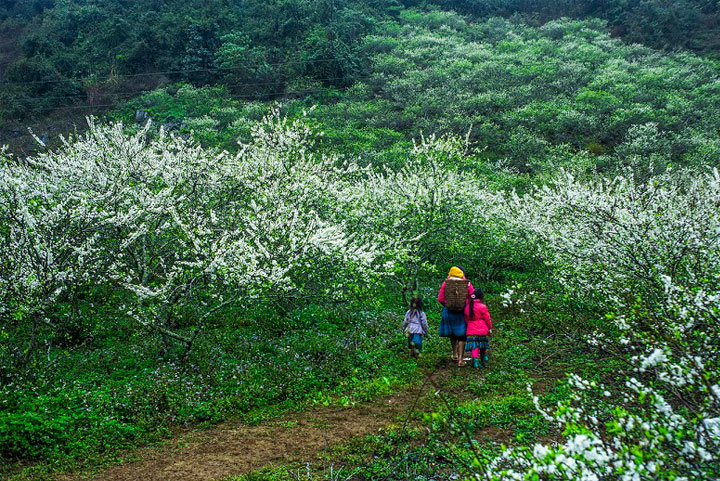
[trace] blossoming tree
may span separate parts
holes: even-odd
[[[351,285],[359,285],[373,277],[378,248],[371,240],[348,233],[339,209],[339,194],[357,168],[332,156],[313,155],[311,133],[299,121],[291,122],[272,113],[253,129],[253,141],[234,155],[208,150],[174,135],[149,136],[147,128],[133,135],[124,134],[122,125],[92,125],[83,137],[65,142],[61,150],[32,158],[23,163],[4,160],[0,177],[2,218],[5,222],[2,250],[7,275],[2,276],[3,296],[11,300],[3,315],[18,319],[41,312],[50,324],[52,305],[65,293],[80,285],[114,285],[126,293],[125,302],[120,310],[151,330],[184,343],[186,355],[207,316],[230,303],[259,298],[309,294],[332,296]],[[191,335],[178,333],[176,327],[180,318],[194,327]]]
[[[478,239],[489,233],[493,225],[492,211],[484,209],[485,205],[492,204],[497,196],[480,183],[475,174],[461,169],[466,149],[463,139],[451,136],[430,136],[422,138],[416,143],[405,164],[399,170],[379,169],[368,172],[366,180],[353,185],[347,193],[352,200],[350,208],[357,223],[354,228],[357,232],[370,232],[385,244],[394,247],[390,251],[397,257],[396,270],[405,289],[411,288],[414,280],[430,273],[435,274],[455,263],[467,262],[475,267],[489,257],[483,247],[490,247],[490,243],[483,245]]]
[[[535,477],[558,479],[713,479],[719,475],[720,425],[719,345],[720,331],[720,178],[716,169],[699,176],[690,172],[670,173],[639,183],[630,174],[610,181],[582,182],[567,174],[555,184],[525,196],[513,196],[506,212],[521,228],[532,235],[539,254],[554,268],[560,283],[573,295],[583,296],[607,312],[608,327],[587,338],[587,342],[628,362],[624,384],[605,386],[572,375],[569,381],[574,390],[569,401],[559,405],[555,414],[540,409],[547,420],[565,428],[566,441],[556,447],[538,444],[532,449],[510,450],[493,462],[489,471],[494,478],[531,479]]]

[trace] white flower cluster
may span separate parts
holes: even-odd
[[[523,289],[523,285],[520,283],[515,283],[504,292],[501,294],[502,304],[505,308],[516,308],[520,313],[524,313],[526,309],[525,308],[529,303],[538,293],[534,290]]]
[[[590,337],[590,342],[627,359],[632,366],[625,385],[602,386],[571,375],[569,382],[574,389],[570,400],[559,405],[555,413],[540,412],[565,428],[566,440],[561,445],[509,450],[490,465],[491,479],[717,479],[720,475],[720,428],[720,368],[720,176],[716,169],[703,174],[674,172],[639,183],[630,175],[607,181],[584,183],[566,173],[553,185],[524,196],[513,195],[505,215],[532,237],[538,252],[554,268],[559,281],[568,291],[607,311],[607,328]]]
[[[369,281],[389,266],[387,248],[368,235],[348,231],[345,195],[359,168],[334,156],[313,154],[312,133],[299,121],[291,122],[273,112],[253,129],[253,141],[234,154],[209,150],[175,136],[150,137],[148,128],[134,135],[125,134],[122,125],[97,125],[90,119],[90,130],[79,139],[65,140],[61,150],[22,160],[4,155],[0,162],[0,302],[7,309],[6,315],[47,317],[54,303],[72,295],[78,287],[108,284],[123,288],[135,301],[128,303],[127,312],[145,325],[162,324],[172,309],[188,308],[200,319],[231,300],[320,289],[319,294],[333,294]]]
[[[252,140],[235,154],[205,149],[193,142],[161,132],[159,137],[150,135],[149,128],[129,136],[120,125],[97,125],[90,119],[90,129],[80,138],[65,141],[60,150],[23,160],[3,156],[0,168],[0,261],[0,298],[8,316],[37,316],[51,321],[53,305],[83,289],[106,284],[121,289],[129,296],[123,310],[144,326],[166,329],[169,318],[181,312],[200,322],[222,306],[247,299],[276,299],[285,295],[302,298],[334,296],[345,299],[383,275],[417,276],[420,270],[434,271],[439,246],[448,250],[474,245],[479,232],[488,231],[489,219],[478,206],[494,204],[494,196],[479,188],[472,175],[458,171],[456,163],[465,153],[463,141],[452,137],[425,137],[416,142],[407,162],[400,170],[362,168],[335,155],[318,153],[312,131],[300,120],[290,121],[273,111],[252,129]],[[449,237],[460,240],[447,246]]]
[[[463,157],[465,148],[462,140],[451,136],[436,137],[431,135],[415,142],[412,154],[400,169],[381,168],[367,171],[366,176],[347,191],[355,232],[369,232],[383,245],[392,246],[391,253],[399,261],[397,266],[407,277],[416,278],[421,272],[437,274],[437,267],[432,262],[437,259],[439,250],[453,250],[458,256],[465,255],[461,250],[471,248],[478,251],[484,247],[478,237],[491,227],[490,206],[497,203],[499,196],[488,191],[478,184],[475,176],[458,170],[457,166]]]

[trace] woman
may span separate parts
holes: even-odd
[[[466,337],[466,328],[464,312],[469,298],[475,290],[459,266],[453,266],[450,270],[447,279],[443,282],[438,295],[438,300],[443,306],[438,336],[450,338],[453,353],[452,360],[457,361],[459,366],[466,365],[463,359]]]

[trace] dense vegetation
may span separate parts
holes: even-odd
[[[325,134],[324,142],[367,163],[402,165],[402,152],[411,146],[410,139],[429,133],[451,133],[461,135],[480,148],[484,172],[494,175],[509,171],[513,182],[526,175],[551,174],[563,167],[586,171],[615,172],[626,166],[659,171],[669,164],[702,165],[714,163],[718,145],[720,86],[716,64],[687,54],[665,55],[638,45],[628,46],[607,36],[600,21],[554,21],[537,28],[514,24],[500,18],[471,24],[452,12],[425,14],[412,10],[401,13],[399,22],[388,23],[382,32],[365,37],[360,52],[373,60],[366,77],[345,91],[328,90],[284,104],[283,108],[294,115],[319,103],[308,115]],[[120,119],[131,122],[137,110],[145,110],[155,121],[194,135],[208,145],[222,145],[232,150],[236,138],[247,138],[250,129],[246,118],[259,118],[263,110],[259,105],[236,100],[222,87],[196,89],[188,85],[151,92],[130,103]]]
[[[268,100],[294,92],[303,93],[320,85],[344,87],[363,76],[371,61],[361,50],[362,39],[368,34],[382,32],[388,21],[395,21],[408,7],[441,12],[438,8],[451,9],[474,18],[503,17],[540,24],[560,17],[604,19],[613,34],[629,42],[670,49],[685,48],[716,56],[720,47],[720,14],[715,0],[649,1],[637,2],[549,1],[533,2],[506,0],[446,2],[405,1],[367,2],[353,0],[310,2],[298,0],[278,2],[244,1],[165,1],[127,2],[115,0],[95,0],[91,2],[40,0],[31,2],[8,1],[0,5],[0,34],[7,38],[0,47],[0,78],[3,82],[1,120],[7,122],[65,106],[108,106],[169,81],[186,81],[196,85],[225,85],[238,96]]]
[[[519,14],[533,22],[542,23],[548,20],[564,17],[577,18],[595,17],[606,20],[611,28],[613,36],[620,37],[630,43],[639,43],[654,47],[671,49],[682,48],[702,52],[716,52],[719,46],[717,33],[718,23],[718,4],[712,0],[690,1],[651,1],[630,2],[619,0],[593,1],[573,0],[548,1],[506,0],[491,0],[479,2],[465,0],[455,1],[445,1],[441,0],[432,3],[478,18],[493,16],[507,17]]]
[[[431,298],[450,264],[463,264],[474,282],[484,287],[506,326],[499,343],[498,371],[463,387],[476,398],[435,408],[424,418],[429,430],[366,440],[367,458],[354,458],[363,479],[406,479],[388,468],[404,450],[406,468],[420,476],[472,476],[523,479],[710,479],[720,476],[720,390],[718,384],[720,257],[720,71],[715,60],[687,52],[665,52],[613,38],[611,28],[626,28],[625,39],[659,47],[688,47],[708,54],[717,48],[709,39],[718,5],[708,2],[514,2],[452,3],[462,14],[418,4],[281,2],[266,4],[219,2],[94,2],[79,9],[74,2],[10,4],[3,29],[31,23],[22,36],[23,54],[7,71],[11,81],[36,70],[33,87],[11,84],[2,95],[40,95],[46,107],[65,103],[58,97],[150,89],[47,151],[23,158],[2,150],[0,166],[0,455],[4,462],[41,461],[38,476],[88,456],[103,455],[167,436],[171,427],[240,417],[250,422],[312,402],[349,402],[372,397],[418,378],[418,364],[403,357],[399,320],[405,293],[414,289]],[[569,380],[538,399],[525,392],[535,367],[552,359]],[[510,449],[468,443],[464,433],[514,422],[520,426]],[[561,15],[596,16],[605,19],[550,20]],[[687,35],[656,26],[667,18]],[[173,71],[160,77],[128,76],[159,70]],[[4,114],[26,110],[10,102]]]
[[[312,89],[315,84],[344,86],[356,75],[363,60],[357,57],[355,43],[393,10],[368,2],[268,2],[184,1],[126,2],[104,0],[96,2],[49,2],[29,9],[22,1],[4,13],[6,29],[18,28],[21,32],[19,57],[8,67],[4,77],[9,83],[3,87],[3,117],[12,119],[31,111],[71,104],[108,104],[164,82],[182,80],[200,84],[225,84],[236,94],[249,98],[273,98],[285,92]]]

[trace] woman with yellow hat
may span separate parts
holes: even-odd
[[[438,336],[450,338],[453,353],[452,360],[458,362],[458,366],[465,366],[463,357],[466,339],[466,327],[464,313],[468,300],[474,291],[474,287],[465,276],[463,269],[454,265],[450,270],[447,279],[443,282],[438,295],[438,300],[443,306]]]

